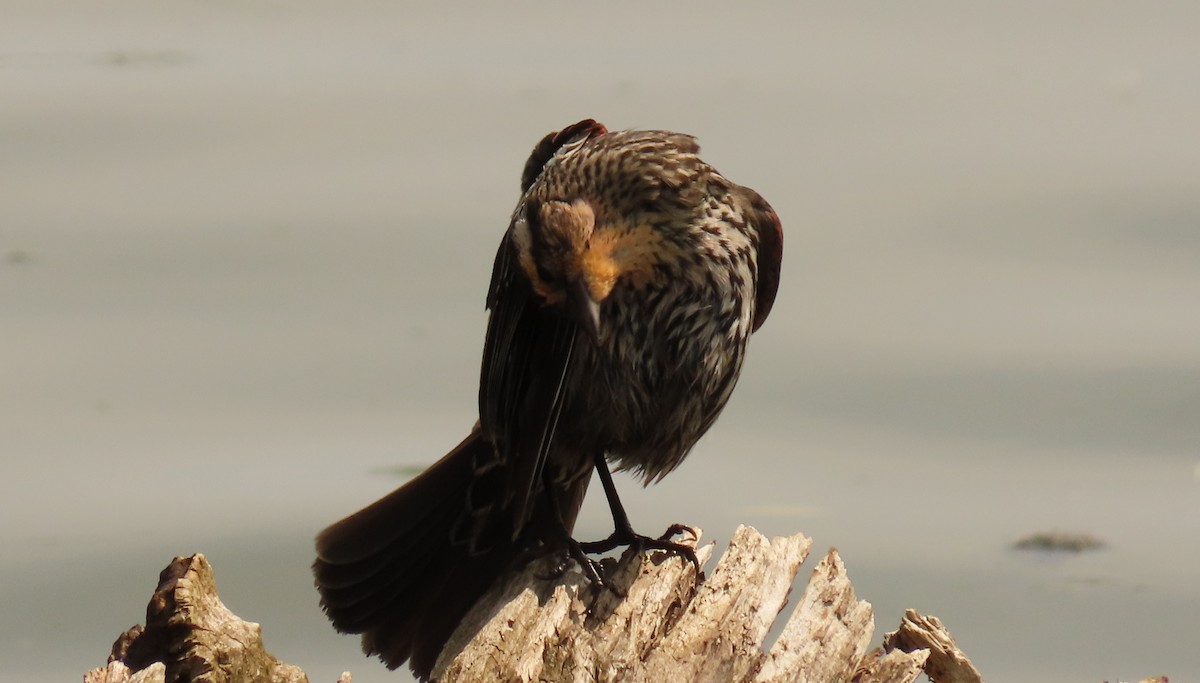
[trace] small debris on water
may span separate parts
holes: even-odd
[[[1026,537],[1013,544],[1016,549],[1026,550],[1079,552],[1098,549],[1104,547],[1105,543],[1093,535],[1082,533],[1054,532],[1041,532]]]

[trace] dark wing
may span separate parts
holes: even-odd
[[[497,251],[487,302],[490,313],[481,372],[479,400],[481,429],[494,446],[493,460],[477,463],[475,480],[467,506],[474,518],[469,536],[473,540],[486,536],[484,526],[499,517],[491,513],[497,506],[511,512],[512,535],[519,534],[530,515],[531,502],[538,487],[563,403],[562,387],[570,366],[578,324],[544,307],[518,264],[509,228]],[[522,172],[521,193],[528,192],[550,161],[564,146],[582,143],[591,138],[608,133],[605,125],[587,118],[546,136],[535,146]]]
[[[779,284],[783,245],[783,233],[780,219],[770,205],[755,191],[742,187],[741,191],[747,222],[753,227],[757,242],[757,275],[755,311],[752,330],[757,331],[768,317],[774,302]]]
[[[476,466],[484,476],[478,479],[470,501],[472,507],[486,513],[498,506],[511,512],[513,536],[519,533],[528,519],[563,402],[563,382],[570,368],[578,324],[542,306],[523,272],[516,264],[514,248],[507,234],[497,254],[487,305],[491,312],[485,342],[479,398],[482,433],[494,444],[494,461]]]

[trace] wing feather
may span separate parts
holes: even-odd
[[[533,499],[541,484],[542,475],[564,400],[565,379],[570,370],[578,327],[576,323],[542,306],[523,272],[516,267],[511,240],[506,237],[497,256],[488,303],[491,312],[485,342],[479,398],[482,430],[494,445],[495,461],[482,464],[482,468],[497,470],[491,491],[473,491],[473,502],[497,505],[510,511],[514,535],[520,532],[529,518]]]
[[[740,188],[744,198],[744,209],[747,220],[754,230],[757,237],[757,274],[755,310],[752,330],[757,331],[766,320],[774,303],[779,285],[783,246],[783,233],[780,219],[771,206],[755,191],[745,187]]]

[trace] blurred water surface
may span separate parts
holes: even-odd
[[[335,635],[318,610],[308,571],[314,532],[398,484],[385,468],[429,463],[455,444],[473,420],[485,289],[527,152],[543,133],[589,115],[616,127],[662,127],[698,134],[709,162],[771,200],[787,233],[782,290],[726,413],[681,469],[652,490],[619,481],[637,525],[648,532],[685,520],[721,543],[743,522],[775,535],[803,531],[841,551],[860,596],[874,603],[879,631],[894,629],[907,606],[940,616],[990,680],[1095,682],[1168,673],[1173,681],[1200,681],[1200,303],[1200,41],[1200,5],[1107,3],[691,5],[686,8],[616,2],[597,7],[472,3],[449,13],[432,4],[277,2],[0,2],[0,34],[0,510],[0,659],[14,680],[69,681],[102,662],[114,637],[135,622],[169,557],[203,550],[214,563],[227,605],[263,625],[270,650],[323,682],[350,668],[359,682],[405,679],[359,656],[354,638]],[[1009,549],[1016,539],[1046,529],[1094,533],[1109,544],[1099,552],[1051,557]],[[608,533],[602,501],[589,500],[578,531],[585,538]]]

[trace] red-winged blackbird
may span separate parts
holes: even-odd
[[[589,566],[585,552],[626,544],[674,547],[634,535],[615,495],[605,459],[655,482],[674,469],[718,416],[737,382],[749,336],[765,321],[777,292],[783,234],[776,213],[756,192],[728,181],[698,157],[698,145],[691,136],[663,131],[610,131],[587,119],[541,139],[524,168],[519,201],[495,260],[486,306],[490,310],[479,391],[479,421],[463,442],[422,474],[374,504],[324,530],[318,538],[314,570],[324,609],[339,632],[362,633],[363,650],[395,668],[407,660],[417,676],[426,680],[446,640],[465,613],[502,572],[531,550],[564,551]],[[616,533],[606,541],[580,545],[569,538],[593,469],[597,469],[613,510]]]

